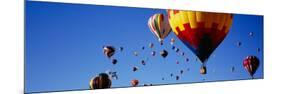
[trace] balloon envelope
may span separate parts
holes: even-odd
[[[110,88],[111,86],[111,80],[110,80],[108,75],[106,73],[102,73],[100,74],[96,77],[90,80],[90,89],[99,89]]]
[[[244,59],[243,64],[244,68],[248,71],[249,74],[253,77],[253,76],[258,68],[260,63],[259,59],[255,56],[248,56]]]
[[[167,17],[164,16],[164,14],[155,14],[149,18],[148,23],[148,27],[149,27],[151,32],[157,37],[161,44],[163,43],[164,38],[166,38],[169,34],[171,32],[171,28],[169,24],[169,22],[167,18]]]
[[[115,52],[115,48],[112,46],[104,46],[103,49],[103,53],[109,58],[113,56]]]
[[[138,85],[139,83],[140,82],[136,79],[134,79],[131,81],[131,85],[134,87]]]
[[[168,54],[169,53],[165,50],[162,50],[160,53],[160,55],[164,58],[166,58]]]
[[[202,12],[192,11],[172,10],[168,10],[168,16],[170,24],[171,27],[176,36],[189,48],[194,52],[201,61],[201,63],[203,63],[208,59],[211,54],[224,39],[228,33],[229,30],[231,26],[233,17],[232,14],[224,13],[220,13]]]

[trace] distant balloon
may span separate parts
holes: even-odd
[[[152,56],[155,56],[156,54],[155,50],[154,52],[153,50],[151,53]]]
[[[242,43],[241,42],[237,42],[237,46],[240,47]]]
[[[177,48],[174,46],[172,46],[172,50],[175,50]]]
[[[145,61],[143,59],[141,62],[142,65],[146,65]]]
[[[104,46],[103,49],[103,53],[109,58],[113,56],[115,52],[115,48],[112,46]]]
[[[176,64],[179,64],[179,61],[177,59]]]
[[[177,47],[175,51],[178,53],[180,51],[179,47],[178,49]]]
[[[200,74],[204,74],[203,75],[207,73],[207,70],[205,66],[202,66],[200,69]]]
[[[248,71],[251,77],[253,77],[253,76],[258,68],[260,63],[259,59],[255,56],[248,56],[244,59],[243,64],[244,68]]]
[[[182,70],[180,70],[180,74],[183,74],[184,71]]]
[[[253,32],[251,32],[250,31],[249,36],[253,36]]]
[[[112,59],[112,64],[115,64],[113,65],[117,64],[117,59]]]
[[[172,46],[174,44],[175,40],[174,38],[171,38],[170,43]]]
[[[167,17],[164,16],[164,14],[156,14],[152,16],[151,16],[148,21],[148,27],[149,27],[151,32],[157,37],[161,45],[163,44],[163,40],[170,34],[171,30],[171,28],[168,21]]]
[[[135,51],[134,54],[134,56],[138,56],[138,52]]]
[[[186,54],[183,52],[180,54],[183,56]]]
[[[138,69],[139,68],[135,66],[134,68],[133,66],[133,72],[137,71]]]
[[[191,68],[187,68],[187,71],[191,70],[189,69]]]
[[[164,80],[164,78],[161,79]]]
[[[146,48],[143,46],[142,49],[143,50]]]
[[[260,48],[257,48],[257,52],[260,52]]]
[[[235,67],[234,66],[231,68],[231,72],[234,72],[235,71]]]
[[[149,86],[146,84],[144,84],[144,86]]]
[[[122,47],[121,47],[118,49],[122,52],[124,48]]]
[[[168,52],[165,50],[164,50],[160,52],[160,55],[164,58],[166,58],[168,56]]]
[[[176,76],[176,80],[179,80],[179,76]]]
[[[186,58],[186,62],[190,61],[188,60],[190,59]]]
[[[152,48],[154,47],[154,44],[153,43],[149,43],[149,47]]]
[[[172,77],[173,75],[171,72],[170,76]]]
[[[136,79],[132,79],[134,80],[131,80],[131,85],[134,87],[138,85],[139,83],[140,82]]]
[[[105,73],[100,73],[98,76],[90,80],[90,89],[93,89],[91,90],[95,89],[99,89],[110,88],[111,86],[111,80],[110,80],[108,75]]]

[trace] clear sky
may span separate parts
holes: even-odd
[[[254,55],[258,57],[261,63],[254,77],[257,78],[263,78],[263,16],[234,14],[233,24],[227,36],[210,57],[206,63],[208,71],[206,75],[199,74],[200,65],[199,61],[194,60],[197,58],[172,32],[166,39],[161,47],[158,40],[149,30],[147,23],[149,17],[156,13],[166,13],[166,11],[153,9],[118,7],[74,4],[52,3],[27,1],[25,9],[25,75],[25,92],[56,91],[61,90],[84,89],[88,89],[90,79],[98,74],[110,69],[116,71],[119,77],[119,80],[112,80],[112,87],[129,87],[131,79],[139,79],[140,85],[147,84],[155,84],[188,83],[206,81],[246,79],[251,79],[248,73],[243,67],[242,63],[244,58],[249,55]],[[113,57],[117,59],[118,63],[114,66],[111,62],[103,53],[102,45],[111,45],[117,48],[124,47],[124,52],[117,51]],[[185,58],[175,52],[170,43],[170,38],[175,38],[176,40],[174,45],[184,52],[189,59],[189,62],[185,62]],[[168,51],[169,55],[164,59],[158,54],[164,49]],[[139,70],[136,72],[131,71],[133,66],[138,66]],[[151,51],[155,51],[158,53],[154,57],[150,55]],[[133,55],[134,50],[140,52],[138,57]],[[154,43],[154,48],[148,48],[148,43]],[[146,65],[144,66],[139,62],[146,59]],[[237,42],[242,42],[241,46],[237,48]],[[248,32],[253,32],[254,36],[250,37]],[[174,75],[179,75],[180,79],[176,80]],[[231,67],[235,67],[235,71],[231,72]],[[179,70],[184,70],[184,73],[181,75]],[[142,46],[145,46],[145,50],[141,50]],[[181,64],[176,64],[177,59]],[[172,72],[174,77],[169,77]],[[258,47],[261,51],[257,52]],[[188,67],[191,70],[187,71]]]

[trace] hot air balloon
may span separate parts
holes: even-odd
[[[172,77],[173,75],[171,72],[170,76]]]
[[[174,46],[172,46],[172,49],[175,50],[177,48]]]
[[[183,74],[184,71],[182,70],[180,70],[180,74]]]
[[[253,32],[249,32],[249,36],[253,36]]]
[[[143,65],[147,65],[146,64],[144,60],[141,60],[141,64]]]
[[[149,47],[152,48],[154,47],[154,44],[153,43],[149,43]]]
[[[200,74],[204,74],[203,75],[207,73],[206,67],[204,66],[203,65],[200,69]]]
[[[117,64],[117,59],[112,59],[112,64],[115,64],[113,65]]]
[[[143,50],[146,48],[143,46],[142,49]]]
[[[136,79],[132,79],[134,80],[131,80],[131,85],[134,87],[138,85],[139,83],[140,82]]]
[[[260,52],[260,48],[257,48],[257,52]]]
[[[111,80],[110,80],[108,75],[105,73],[100,73],[98,76],[90,80],[90,89],[99,89],[110,88],[111,86]]]
[[[161,79],[164,80],[164,78]]]
[[[179,80],[179,76],[176,76],[176,80]]]
[[[114,54],[115,52],[115,48],[112,46],[104,46],[103,49],[103,53],[109,58],[111,58]]]
[[[155,56],[156,54],[155,50],[154,52],[153,50],[151,53],[152,56]]]
[[[133,68],[133,72],[137,71],[138,69],[138,67],[134,66]]]
[[[174,38],[171,38],[170,43],[172,46],[174,44],[175,40]]]
[[[138,52],[135,51],[134,54],[134,56],[138,56]]]
[[[237,42],[237,46],[239,47],[243,44],[241,42]]]
[[[179,61],[177,59],[176,64],[179,64]]]
[[[191,68],[187,68],[187,71],[191,70],[189,69]]]
[[[186,58],[186,62],[190,61],[188,60],[190,59]]]
[[[180,54],[183,56],[186,54],[183,52]]]
[[[260,63],[258,58],[255,56],[248,56],[244,59],[243,64],[244,68],[248,71],[251,77],[253,78],[253,76],[258,68]]]
[[[164,16],[164,14],[155,14],[149,18],[148,23],[148,27],[149,27],[151,32],[157,37],[161,45],[163,44],[164,37],[165,39],[169,34],[171,32],[171,28],[168,21],[167,17]]]
[[[146,84],[144,84],[144,86],[149,86]]]
[[[204,63],[209,57],[212,53],[217,47],[224,39],[228,33],[232,23],[233,15],[231,14],[225,13],[221,13],[201,12],[195,11],[175,10],[168,10],[168,16],[170,24],[171,27],[176,36],[200,59],[201,63]]]
[[[166,58],[168,54],[169,53],[165,50],[162,50],[160,53],[160,55],[164,58]]]
[[[232,67],[231,70],[231,72],[234,72],[235,68],[236,67]]]
[[[122,47],[121,47],[118,49],[122,52],[124,48]]]
[[[180,50],[181,49],[177,48],[174,50],[178,53]]]

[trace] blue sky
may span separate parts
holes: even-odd
[[[147,23],[148,18],[155,13],[166,13],[166,11],[153,9],[119,7],[87,5],[39,2],[27,1],[25,9],[26,26],[25,33],[25,92],[56,91],[60,90],[83,89],[88,89],[89,85],[89,80],[94,76],[109,69],[117,71],[119,79],[112,81],[112,87],[125,87],[130,86],[131,79],[139,79],[140,85],[147,84],[161,84],[182,83],[201,82],[203,78],[206,81],[224,80],[247,79],[251,78],[243,67],[242,62],[245,57],[249,55],[255,55],[260,59],[261,63],[254,77],[257,78],[263,78],[263,17],[261,16],[235,14],[233,24],[230,31],[224,40],[213,53],[207,62],[208,73],[204,75],[199,74],[200,63],[195,60],[196,57],[172,32],[166,39],[161,47],[158,40],[149,30]],[[117,48],[124,47],[124,52],[117,51],[113,57],[119,61],[116,65],[111,64],[111,61],[102,53],[102,45],[112,45]],[[169,41],[172,38],[177,39],[174,45],[184,52],[189,59],[187,63],[184,58],[173,51]],[[166,59],[162,58],[158,53],[164,49],[170,53]],[[139,66],[139,71],[135,72],[131,71],[133,66]],[[170,77],[171,72],[175,75],[179,75],[180,79],[176,81],[175,77]],[[156,56],[152,57],[150,54],[151,51],[157,51]],[[138,57],[133,55],[134,50],[140,52]],[[154,43],[154,48],[148,48],[148,43]],[[146,59],[146,65],[144,66],[139,62]],[[237,47],[236,43],[239,41],[242,43],[241,47]],[[249,32],[253,32],[254,36],[249,38]],[[235,71],[231,72],[231,67],[235,67]],[[181,75],[179,70],[184,70],[184,73]],[[145,50],[141,50],[142,46],[145,46]],[[181,64],[176,64],[177,59]],[[258,47],[261,51],[257,52]],[[189,71],[185,71],[189,68]],[[160,79],[165,78],[165,80]]]

